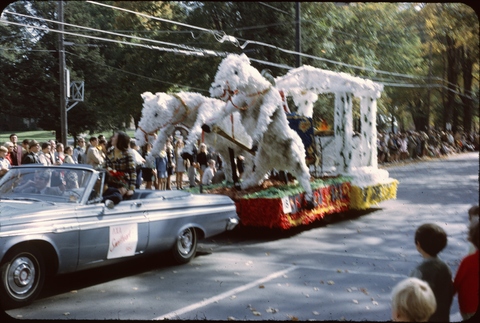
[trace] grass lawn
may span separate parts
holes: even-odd
[[[18,142],[21,143],[25,139],[34,139],[41,143],[51,139],[55,139],[55,135],[51,131],[39,130],[34,131],[26,131],[20,132],[10,131],[8,132],[0,131],[0,145],[4,145],[5,142],[9,141],[10,134],[16,133],[18,137]],[[107,139],[112,135],[111,131],[104,131],[103,133]],[[133,138],[135,130],[126,130],[127,134]],[[97,136],[102,133],[97,134],[93,134],[92,136]],[[90,135],[87,135],[87,141]]]

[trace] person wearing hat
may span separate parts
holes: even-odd
[[[11,167],[11,165],[9,161],[6,157],[8,150],[6,147],[0,146],[0,178],[4,176],[8,171]]]
[[[25,155],[22,161],[22,164],[41,164],[40,159],[39,161],[38,153],[40,149],[40,147],[39,143],[35,140],[31,140],[29,143],[29,153]]]

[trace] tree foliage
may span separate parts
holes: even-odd
[[[206,51],[222,53],[246,53],[259,70],[267,68],[277,77],[288,72],[281,65],[296,67],[295,43],[296,39],[295,2],[105,1],[107,5],[123,8],[129,12],[78,1],[65,1],[65,31],[83,36],[65,35],[66,64],[73,81],[85,81],[85,100],[68,111],[68,128],[71,135],[87,132],[110,131],[128,126],[133,118],[137,122],[141,116],[142,102],[140,95],[144,92],[192,91],[207,95],[222,55],[209,55]],[[348,73],[386,84],[378,104],[379,113],[388,119],[395,118],[403,129],[416,128],[423,131],[430,126],[444,127],[447,122],[470,131],[474,119],[478,122],[479,60],[479,26],[477,14],[469,6],[459,3],[345,3],[302,2],[300,7],[301,45],[301,63],[319,68]],[[59,35],[51,30],[58,29],[57,1],[16,1],[5,9],[23,16],[3,13],[2,19],[28,25],[49,27],[44,30],[0,23],[0,121],[2,129],[21,130],[23,118],[33,119],[38,127],[60,131],[59,64]],[[314,117],[333,121],[333,96],[321,95],[315,107]],[[232,35],[239,43],[220,41],[223,35]],[[81,29],[77,26],[84,26],[101,31]],[[51,20],[34,19],[29,16]]]

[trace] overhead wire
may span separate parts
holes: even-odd
[[[28,49],[29,52],[59,52],[56,50],[51,50],[41,49],[43,50]],[[17,48],[10,48],[0,47],[0,50],[9,51],[20,51],[23,49]]]
[[[266,2],[258,2],[259,4],[275,10],[285,14],[290,14],[290,13],[283,10],[279,9],[275,7],[265,3]]]
[[[72,52],[66,51],[67,54],[74,56],[76,56],[83,60],[88,61],[89,61],[98,65],[124,73],[140,77],[158,82],[176,86],[183,88],[186,88],[198,91],[207,92],[208,94],[209,89],[203,89],[177,83],[170,82],[150,77],[135,73],[103,63],[99,63],[99,62],[79,55]]]
[[[139,37],[126,35],[118,33],[104,31],[92,28],[60,22],[52,20],[26,15],[14,13],[7,11],[5,13],[31,18],[64,25],[77,28],[84,29],[91,31],[102,32],[113,35],[133,39],[174,46],[184,49],[184,51],[176,49],[145,45],[144,44],[134,43],[111,39],[88,35],[74,33],[66,31],[62,32],[58,30],[46,27],[29,25],[5,20],[1,20],[8,24],[18,25],[20,26],[54,32],[74,36],[98,40],[129,45],[176,53],[181,54],[203,56],[207,55],[225,57],[229,53],[192,47],[181,44],[170,43]],[[261,60],[252,59],[252,61],[256,61],[266,65],[288,69],[292,69],[293,67]]]
[[[253,44],[273,48],[283,52],[326,62],[333,64],[375,73],[408,78],[417,79],[421,79],[428,78],[425,76],[418,76],[412,75],[379,70],[372,68],[358,66],[341,62],[328,59],[291,50],[289,50],[273,45],[262,42],[250,40],[245,40],[242,46],[240,45],[238,40],[235,36],[227,35],[223,32],[221,40],[216,37],[217,41],[223,42],[225,41],[229,41],[244,50],[248,45]],[[108,7],[115,10],[118,10],[127,12],[142,16],[149,19],[158,20],[178,25],[211,33],[215,35],[215,33],[221,33],[218,31],[204,28],[171,20],[160,18],[126,9],[89,0],[86,0],[87,3]]]
[[[88,0],[85,2],[114,9],[135,14],[149,19],[170,23],[185,27],[202,31],[210,33],[215,37],[217,41],[221,42],[228,41],[235,43],[235,37],[227,35],[222,31],[213,30],[200,27],[187,24],[166,19],[153,16],[127,9],[93,1]]]
[[[114,32],[106,31],[93,28],[76,25],[65,23],[43,18],[40,18],[28,15],[16,13],[8,11],[4,11],[4,13],[34,19],[36,19],[48,22],[55,23],[63,25],[97,32],[104,33],[111,35],[123,37],[138,40],[150,42],[179,47],[180,48],[191,50],[191,48],[186,48],[189,46],[167,42],[159,41],[141,37],[127,35]],[[275,64],[271,66],[282,66],[282,68],[293,68],[288,66]],[[242,49],[247,46],[249,42],[253,42],[254,41],[246,41]],[[304,57],[316,58],[316,56],[308,55]],[[275,48],[280,49],[276,46],[265,44],[266,45],[271,46]],[[292,53],[296,53],[298,52],[292,51],[286,51]],[[32,26],[31,27],[39,29],[44,29]],[[112,7],[114,6],[104,5],[108,7]],[[71,35],[79,35],[77,34],[69,34]],[[350,66],[349,64],[345,64],[346,66]],[[256,43],[260,44],[260,42],[254,42]],[[96,2],[92,2],[93,3],[97,4]],[[11,22],[6,21],[10,24]],[[68,34],[66,31],[65,34]],[[84,36],[88,38],[90,37]],[[131,11],[127,10],[129,12]]]
[[[133,39],[137,40],[144,41],[177,47],[189,50],[192,50],[192,48],[186,45],[167,42],[140,37],[127,35],[114,32],[106,31],[88,27],[77,25],[66,23],[48,19],[22,14],[12,12],[8,11],[4,11],[4,13],[22,17],[40,20],[53,23],[71,27],[78,28],[101,33]],[[40,29],[35,26],[30,26],[30,27]],[[7,23],[11,23],[13,22],[7,21],[3,21]],[[55,31],[55,29],[49,29],[47,30]],[[77,33],[72,35],[78,35]],[[88,35],[84,37],[89,37]],[[67,33],[69,32],[64,32]]]
[[[209,55],[225,57],[228,53],[196,48],[185,45],[159,41],[141,37],[133,36],[81,26],[64,23],[64,25],[107,34],[144,41],[157,43],[182,48],[182,50],[152,46],[98,37],[72,33],[64,31],[64,34],[123,44],[142,47],[181,54],[202,56]],[[272,48],[288,53],[302,56],[343,66],[381,74],[385,74],[393,76],[422,79],[436,79],[446,82],[440,78],[424,76],[418,76],[391,72],[353,65],[340,62],[281,48],[277,46],[261,42],[249,40],[245,40],[243,45],[239,45],[238,39],[223,32],[221,41],[216,37],[217,40],[222,42],[227,40],[238,46],[243,50],[250,44],[254,44]],[[177,24],[211,33],[215,35],[219,35],[217,31],[207,29],[144,14],[129,10],[92,1],[86,1],[90,3],[107,7],[118,10],[129,12],[150,18],[167,22]],[[59,32],[58,30],[36,26],[26,25],[5,20],[1,20],[7,23],[32,28],[40,29],[48,31]],[[250,60],[259,62],[263,64],[291,70],[293,67],[250,58]],[[61,22],[6,11],[6,13],[62,24]],[[388,86],[407,87],[425,87],[425,85],[414,84],[410,86],[398,83],[383,83]],[[459,94],[466,95],[449,88],[441,85],[449,90]]]
[[[420,76],[414,76],[405,74],[395,73],[353,65],[331,60],[326,59],[315,56],[303,54],[295,51],[285,50],[279,47],[261,42],[246,40],[244,44],[240,47],[243,49],[249,44],[256,44],[270,47],[289,53],[297,55],[302,55],[311,58],[321,60],[334,64],[342,65],[348,67],[365,70],[368,71],[372,71],[376,73],[393,75],[397,76],[415,78],[427,78]],[[215,35],[220,32],[218,31],[212,30],[175,21],[157,17],[137,12],[119,7],[109,5],[92,1],[86,1],[88,2],[97,5],[108,7],[114,9],[136,14],[150,19],[158,20],[191,28],[211,33]],[[222,33],[223,35],[221,40],[216,37],[218,41],[223,41],[228,40],[233,42],[234,44],[239,45],[235,37],[227,35],[223,32]],[[168,44],[172,46],[181,46],[183,45],[173,44]],[[437,79],[445,81],[440,78]],[[107,32],[106,30],[101,32]],[[347,33],[343,34],[351,35]],[[303,20],[306,22],[308,20]],[[123,35],[125,37],[129,36]],[[260,3],[264,5],[266,4]]]
[[[226,35],[223,31],[221,40],[215,36],[216,40],[220,42],[229,41],[243,49],[250,44],[255,44],[272,48],[288,53],[309,58],[356,69],[394,76],[417,79],[422,79],[429,78],[429,76],[418,76],[398,73],[374,69],[374,68],[363,67],[323,58],[294,51],[284,49],[277,46],[258,41],[246,40],[243,45],[240,45],[238,39],[230,35]],[[160,18],[153,16],[114,6],[104,4],[89,0],[86,1],[86,2],[111,8],[115,10],[124,11],[142,16],[151,19],[158,20],[187,27],[204,31],[211,33],[215,35],[220,31],[212,30],[171,20]],[[449,82],[441,78],[434,77],[432,78],[445,82]],[[458,88],[459,88],[456,84],[450,84]]]
[[[224,57],[228,55],[228,52],[219,52],[203,49],[188,50],[190,49],[181,50],[176,48],[168,48],[155,46],[116,40],[105,38],[87,35],[73,33],[65,31],[62,32],[55,29],[51,29],[47,27],[27,25],[25,24],[2,20],[4,23],[11,24],[31,28],[54,32],[68,35],[81,37],[103,41],[122,44],[168,52],[171,52],[177,54],[189,55],[204,56],[208,55]],[[248,58],[252,61],[256,61],[265,65],[277,67],[289,70],[294,68],[287,65],[274,63],[262,60],[252,58]],[[425,85],[411,84],[409,85],[405,83],[387,83],[377,82],[385,86],[400,87],[426,87]],[[461,93],[443,85],[440,85],[436,87],[442,87],[459,95],[471,98],[470,96]]]

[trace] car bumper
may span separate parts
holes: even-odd
[[[226,230],[229,231],[234,229],[239,223],[239,222],[238,218],[229,218],[227,221]]]

